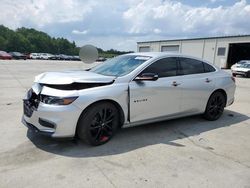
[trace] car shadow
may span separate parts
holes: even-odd
[[[47,152],[59,155],[78,158],[114,155],[128,152],[144,147],[157,144],[167,144],[176,147],[185,147],[185,145],[179,144],[174,142],[174,141],[192,136],[198,135],[201,133],[216,129],[233,125],[246,120],[250,118],[248,116],[229,110],[225,110],[224,113],[220,119],[216,121],[209,121],[205,120],[199,116],[195,116],[149,124],[130,128],[121,129],[111,141],[103,145],[95,147],[87,145],[79,140],[65,141],[60,141],[45,137],[29,131],[27,132],[27,136],[34,145],[38,148]]]

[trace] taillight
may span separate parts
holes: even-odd
[[[232,81],[235,83],[236,79],[235,81],[235,77],[231,76]]]

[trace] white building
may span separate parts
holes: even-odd
[[[206,38],[181,39],[171,40],[152,41],[142,42],[137,42],[137,51],[141,52],[156,51],[161,51],[176,52],[201,58],[210,62],[222,68],[230,68],[232,64],[236,63],[240,60],[250,59],[250,35],[241,35],[237,36],[214,37]]]

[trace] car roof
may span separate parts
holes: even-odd
[[[189,58],[204,62],[209,64],[213,66],[214,67],[215,67],[212,63],[207,61],[203,59],[188,55],[179,53],[177,52],[138,52],[134,53],[129,53],[124,55],[132,55],[143,56],[147,56],[151,57],[155,59],[155,58],[159,58],[163,57],[163,58],[168,56],[171,57],[178,57]]]
[[[143,56],[158,57],[169,56],[167,55],[171,56],[172,55],[177,56],[175,55],[179,56],[181,55],[180,53],[168,52],[138,52],[134,53],[130,53],[125,55],[134,55]]]
[[[238,62],[243,62],[250,63],[250,60],[241,60]]]

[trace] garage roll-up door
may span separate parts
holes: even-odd
[[[179,45],[171,45],[167,46],[161,46],[161,51],[164,52],[179,52]]]
[[[139,52],[149,52],[150,51],[150,47],[148,46],[144,46],[146,47],[139,47]]]

